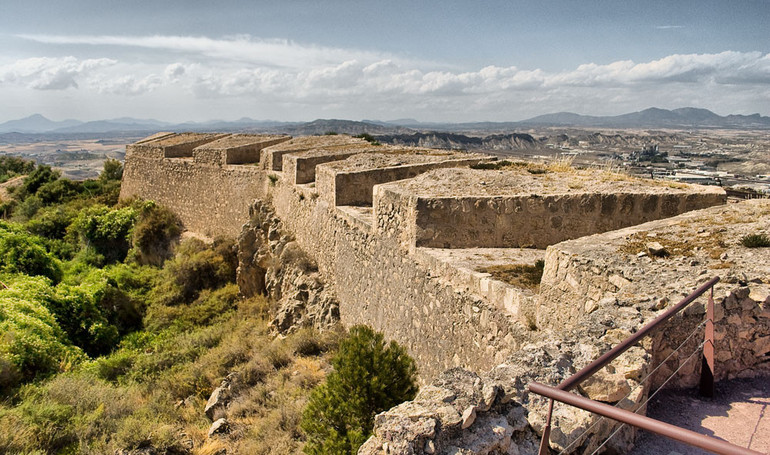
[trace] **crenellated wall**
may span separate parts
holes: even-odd
[[[664,188],[628,178],[620,183],[597,185],[578,173],[536,175],[517,169],[484,171],[467,169],[468,165],[493,159],[486,156],[444,151],[376,146],[343,136],[289,137],[185,133],[177,135],[163,135],[128,146],[121,198],[136,196],[156,200],[174,209],[187,229],[207,236],[237,235],[248,218],[252,200],[268,201],[302,249],[318,264],[319,272],[339,296],[341,320],[346,324],[367,323],[408,347],[420,366],[422,379],[428,380],[447,368],[460,366],[481,372],[502,361],[530,338],[534,324],[534,292],[496,279],[479,267],[480,255],[462,265],[438,252],[443,248],[542,246],[642,219],[657,218],[724,201],[722,190],[684,185]],[[556,215],[564,219],[559,234],[550,234],[540,224],[552,225]],[[485,253],[499,256],[494,264],[504,266],[510,258],[532,255]],[[538,205],[542,210],[515,210],[516,200],[520,206]],[[622,197],[606,194],[614,188],[623,191]],[[289,167],[276,170],[279,159]],[[513,238],[539,239],[530,242]],[[227,164],[247,160],[248,164]],[[425,247],[439,247],[434,253]],[[591,210],[583,210],[586,200]]]
[[[557,383],[630,334],[713,275],[724,277],[717,289],[717,378],[770,372],[770,250],[750,251],[739,243],[743,234],[768,231],[770,204],[766,200],[726,205],[722,189],[638,179],[592,171],[514,168],[468,169],[468,165],[489,161],[490,157],[372,145],[346,136],[296,137],[163,133],[128,146],[120,198],[136,196],[158,201],[175,210],[188,230],[208,236],[238,236],[253,207],[269,205],[294,246],[305,253],[338,301],[340,318],[345,325],[368,324],[404,346],[417,361],[421,382],[437,381],[437,388],[426,387],[416,402],[403,405],[379,419],[374,436],[363,448],[364,453],[386,453],[397,444],[417,453],[440,453],[466,446],[475,451],[488,442],[484,453],[509,453],[511,446],[534,451],[536,435],[543,430],[546,401],[528,396],[524,390],[527,379]],[[622,407],[636,407],[681,358],[673,356],[650,383],[638,383],[657,361],[663,360],[703,319],[703,305],[699,303],[670,323],[662,333],[630,352],[579,391],[585,395],[609,403],[631,390]],[[590,417],[558,410],[551,442],[559,448],[594,423]],[[517,270],[535,267],[543,259],[543,280],[527,284],[517,281]],[[419,411],[433,419],[433,430],[411,433],[420,421],[403,415]],[[697,363],[682,369],[675,383],[689,386],[701,367]],[[612,428],[600,425],[586,440],[585,447],[595,447]],[[615,441],[619,452],[627,451],[633,431]],[[465,434],[465,413],[472,411],[481,415]],[[451,413],[439,399],[446,390],[453,392]],[[456,366],[482,374],[482,378],[457,372],[441,373]],[[259,265],[251,273],[265,273]],[[254,280],[255,289],[266,280]]]

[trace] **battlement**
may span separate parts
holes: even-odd
[[[770,249],[750,251],[739,243],[742,235],[767,232],[770,203],[761,200],[729,205],[721,188],[647,180],[596,169],[578,170],[558,165],[500,163],[485,155],[376,145],[344,135],[306,137],[160,133],[128,146],[120,198],[137,196],[158,201],[175,210],[188,230],[212,237],[218,235],[239,236],[245,251],[256,251],[254,229],[263,229],[263,223],[247,223],[258,205],[266,203],[295,243],[317,266],[317,273],[335,293],[343,325],[368,324],[406,347],[417,362],[423,383],[450,368],[463,367],[482,374],[488,370],[508,397],[519,397],[523,387],[520,377],[562,378],[570,366],[577,368],[657,315],[658,311],[712,274],[725,277],[717,289],[716,336],[732,340],[717,356],[719,377],[770,371]],[[622,359],[624,369],[635,374],[610,379],[608,387],[629,388],[661,356],[682,341],[684,335],[702,320],[701,305],[674,320],[669,336],[660,335]],[[542,426],[543,403],[522,401],[531,428]],[[248,254],[241,257],[241,274],[264,269]],[[697,372],[697,365],[682,370],[674,383],[688,385]],[[649,385],[628,399],[632,406],[645,400]],[[655,241],[667,251],[659,256],[650,253],[649,243]],[[553,360],[536,364],[527,355]],[[574,428],[587,428],[591,422],[580,422]],[[674,371],[664,364],[660,374]]]
[[[308,136],[295,138],[275,146],[266,148],[263,152],[261,161],[263,164],[263,169],[277,171],[283,170],[283,155],[290,153],[305,152],[305,151],[322,149],[327,150],[340,150],[351,146],[358,145],[365,147],[371,145],[363,139],[351,137],[347,135],[325,135],[323,136]]]
[[[419,149],[406,150],[392,150],[385,153],[374,153],[354,155],[342,161],[336,161],[318,166],[316,184],[320,193],[332,206],[357,205],[372,205],[372,194],[374,186],[384,183],[412,178],[430,170],[442,168],[468,166],[492,159],[487,155]]]
[[[526,247],[543,248],[565,240],[608,231],[723,203],[727,200],[724,191],[719,188],[651,181],[601,171],[555,170],[540,169],[534,174],[524,167],[512,167],[502,170],[453,169],[433,171],[412,179],[379,186],[376,191],[374,212],[379,233],[398,235],[404,245],[437,248],[511,248]]]
[[[151,159],[170,158],[193,157],[193,149],[201,145],[206,144],[227,136],[226,134],[184,133],[180,134],[168,133],[160,133],[141,140],[134,144],[127,146],[127,160],[129,156],[140,157]]]
[[[249,220],[249,208],[253,200],[268,201],[302,248],[318,263],[320,274],[336,288],[343,323],[368,323],[406,345],[419,361],[425,379],[451,366],[467,366],[477,370],[492,366],[527,340],[539,297],[538,282],[529,287],[505,278],[511,270],[530,267],[543,258],[549,271],[548,254],[542,249],[563,241],[630,226],[726,202],[724,192],[718,188],[648,181],[598,170],[582,170],[526,164],[496,165],[491,156],[461,152],[373,145],[361,139],[340,135],[302,137],[184,133],[162,133],[128,146],[121,197],[138,196],[159,201],[177,211],[187,229],[206,235],[239,235],[242,224]],[[442,313],[441,321],[429,316],[438,310]]]
[[[290,136],[276,135],[257,135],[233,134],[221,138],[198,146],[193,149],[192,154],[194,161],[198,163],[206,163],[218,165],[233,164],[245,164],[258,163],[260,159],[260,154],[262,149],[290,140]]]

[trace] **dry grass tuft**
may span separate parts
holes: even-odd
[[[661,244],[670,255],[667,257],[678,256],[693,256],[696,251],[704,251],[707,256],[712,259],[719,259],[728,246],[723,232],[718,231],[685,238],[670,238],[662,236],[658,236],[650,237],[648,231],[640,231],[630,236],[622,246],[617,250],[622,253],[633,255],[647,251],[647,244],[651,242],[657,242]]]
[[[510,265],[500,265],[479,269],[478,271],[485,273],[490,273],[494,279],[502,281],[520,288],[538,290],[542,277],[544,266],[544,260],[539,260],[533,265],[518,264]]]

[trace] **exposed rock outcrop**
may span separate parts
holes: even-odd
[[[336,324],[339,320],[339,306],[332,290],[322,281],[316,265],[305,253],[290,235],[284,234],[281,222],[270,206],[258,200],[250,207],[250,222],[244,225],[238,240],[239,245],[237,282],[244,297],[262,294],[279,303],[271,325],[281,333],[286,333],[300,327],[311,326],[320,330],[326,329]]]

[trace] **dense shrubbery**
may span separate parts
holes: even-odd
[[[23,171],[30,174],[12,194],[13,200],[0,203],[0,214],[13,222],[0,221],[0,429],[0,453],[122,453],[139,449],[161,453],[202,453],[216,453],[225,447],[228,453],[298,453],[305,444],[299,421],[312,389],[322,382],[329,368],[327,356],[336,348],[341,332],[318,333],[306,328],[284,338],[275,338],[269,331],[268,303],[264,298],[240,299],[234,282],[237,259],[234,242],[218,238],[210,246],[196,239],[176,244],[182,226],[170,210],[150,202],[134,200],[118,204],[120,164],[112,160],[98,179],[79,183],[62,180],[55,171],[43,166]],[[356,447],[370,431],[374,413],[414,395],[414,365],[399,346],[385,346],[381,335],[356,327],[335,361],[335,371],[306,411],[333,422],[336,433],[310,431],[309,452]],[[228,409],[228,418],[239,430],[218,438],[207,438],[210,422],[201,411],[214,387],[230,373],[237,377],[231,392],[237,395]]]
[[[48,253],[40,241],[27,234],[4,230],[0,225],[0,271],[4,273],[16,273],[34,276],[45,276],[55,283],[59,282],[62,277],[62,271],[58,260]]]
[[[332,360],[335,371],[328,375],[326,383],[315,389],[303,414],[301,426],[307,434],[305,452],[311,454],[330,454],[355,453],[371,434],[375,415],[415,396],[417,391],[415,363],[402,347],[393,342],[388,345],[384,342],[383,335],[364,325],[351,328],[349,336],[340,343],[339,350]]]
[[[2,156],[0,159],[0,184],[16,176],[29,174],[34,170],[35,166],[34,162],[17,157],[7,156]]]
[[[138,216],[133,231],[133,236],[134,258],[138,263],[159,266],[172,255],[172,247],[182,228],[179,218],[168,208],[151,203],[143,204]]]
[[[222,239],[216,239],[211,247],[196,239],[191,239],[178,246],[176,257],[167,262],[159,277],[160,285],[151,291],[150,298],[152,304],[170,306],[193,301],[203,289],[215,289],[234,281],[237,264],[237,253],[236,246],[232,240]]]
[[[147,306],[147,295],[154,286],[158,271],[134,261],[135,257],[154,257],[154,265],[160,265],[169,254],[180,231],[179,222],[169,210],[150,202],[135,200],[121,206],[110,207],[102,203],[118,194],[122,167],[116,159],[105,163],[105,170],[97,181],[75,182],[60,178],[58,171],[21,160],[0,160],[0,169],[4,166],[12,172],[28,172],[21,185],[12,191],[13,202],[7,214],[14,222],[0,221],[0,299],[3,303],[0,338],[0,382],[4,392],[20,383],[68,369],[88,356],[98,356],[112,351],[123,336],[140,329]],[[128,263],[120,263],[133,251]]]
[[[131,247],[131,240],[132,232],[137,215],[137,210],[131,206],[115,209],[111,209],[101,204],[97,204],[81,210],[78,215],[68,229],[77,237],[86,249],[92,249],[98,259],[98,265],[123,261]]]

